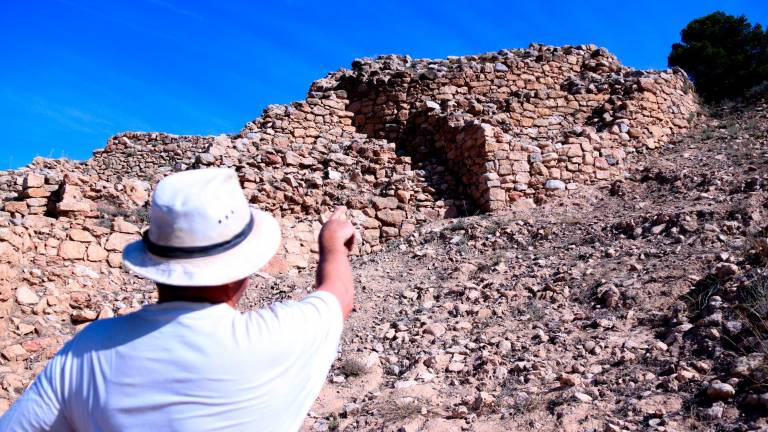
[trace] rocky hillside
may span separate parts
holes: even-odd
[[[388,244],[384,251],[354,262],[360,291],[356,308],[343,339],[342,353],[320,398],[305,425],[306,430],[479,431],[767,430],[768,422],[768,239],[768,104],[718,112],[657,153],[632,156],[626,178],[583,189],[566,197],[552,199],[538,208],[441,221],[425,225],[406,238]],[[256,305],[272,299],[299,295],[311,282],[310,274],[264,281],[249,301]]]
[[[328,384],[306,424],[306,430],[607,430],[744,428],[765,424],[765,365],[763,261],[767,253],[765,211],[766,114],[762,105],[734,112],[702,113],[682,70],[638,71],[619,64],[611,53],[593,46],[553,47],[534,45],[527,49],[437,60],[392,56],[360,60],[313,83],[305,101],[269,107],[238,134],[204,137],[135,132],[118,134],[85,162],[39,159],[27,168],[0,173],[0,335],[0,407],[10,405],[70,335],[91,321],[127,313],[154,299],[154,286],[123,271],[119,252],[144,229],[151,187],[170,172],[212,166],[235,168],[251,203],[278,216],[285,238],[277,260],[259,276],[242,307],[253,308],[273,300],[303,295],[311,285],[317,229],[334,205],[346,205],[360,234],[354,262],[360,294]]]

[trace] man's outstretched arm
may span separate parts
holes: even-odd
[[[316,281],[317,290],[329,292],[337,298],[341,306],[344,319],[348,317],[352,310],[354,298],[354,284],[348,255],[354,244],[355,230],[351,223],[344,217],[345,207],[339,207],[322,227],[319,237],[319,261],[317,270]]]

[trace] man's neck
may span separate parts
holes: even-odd
[[[158,303],[164,303],[176,301],[194,302],[216,304],[225,303],[234,308],[244,292],[247,284],[238,282],[220,286],[208,287],[180,287],[158,284]]]
[[[164,293],[161,289],[158,293],[158,303],[164,303],[178,301],[216,304],[223,303],[227,303],[234,307],[233,302],[226,300],[215,300],[205,296],[189,295],[184,295],[176,292],[168,293],[169,292]]]

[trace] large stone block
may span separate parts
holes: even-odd
[[[23,215],[27,215],[29,212],[29,207],[25,201],[8,201],[4,203],[4,211],[11,213],[17,213]]]
[[[393,209],[397,208],[398,204],[398,199],[394,197],[373,197],[372,202],[374,209],[378,210],[387,209]]]
[[[63,213],[76,212],[89,212],[93,209],[90,201],[86,200],[74,201],[76,200],[65,200],[60,202],[56,206],[57,212]]]
[[[88,244],[87,255],[87,260],[90,261],[96,262],[100,261],[104,261],[108,256],[108,252],[102,247],[95,243]]]
[[[45,184],[45,178],[43,175],[36,173],[29,173],[24,177],[23,186],[24,189],[35,188],[42,188]]]
[[[25,189],[23,195],[29,198],[41,198],[48,197],[52,194],[47,188],[43,187],[36,188],[31,188]]]
[[[116,233],[112,233],[108,238],[104,247],[106,250],[110,251],[121,252],[127,244],[140,239],[140,236],[134,234]]]
[[[87,231],[80,229],[71,229],[69,232],[69,237],[73,240],[79,242],[84,242],[86,243],[96,241],[92,234]]]
[[[84,258],[86,251],[86,245],[77,241],[65,240],[59,246],[59,256],[65,259],[75,260]]]
[[[388,209],[384,209],[377,212],[376,215],[377,219],[381,221],[384,225],[391,226],[399,226],[403,221],[406,217],[405,211]]]

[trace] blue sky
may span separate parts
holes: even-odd
[[[419,1],[350,2],[151,0],[112,1],[96,0],[0,0],[0,170],[26,165],[35,155],[86,159],[95,148],[104,147],[107,137],[124,130],[160,131],[182,134],[215,134],[238,131],[248,121],[258,116],[266,105],[303,99],[311,81],[341,67],[348,67],[354,58],[394,53],[433,58],[526,47],[531,41],[556,45],[594,43],[609,49],[625,64],[639,68],[665,68],[670,45],[679,39],[679,31],[692,19],[717,10],[746,15],[753,22],[768,24],[768,1],[597,1]]]

